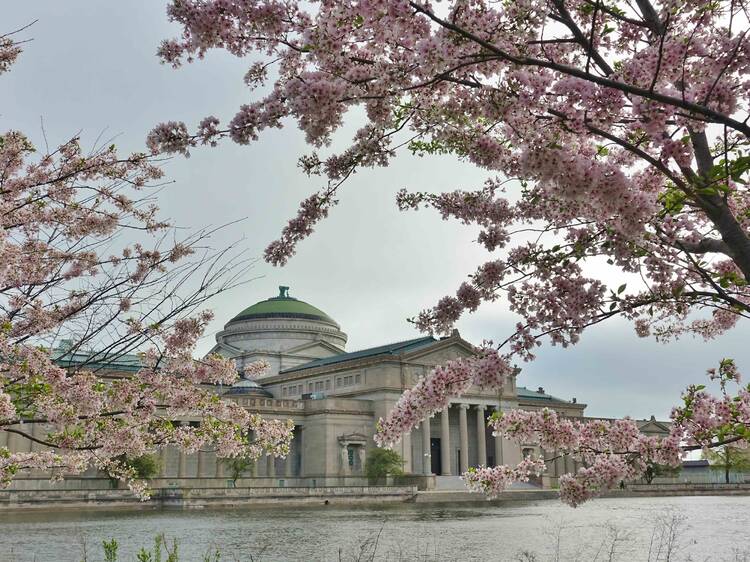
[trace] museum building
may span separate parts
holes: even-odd
[[[231,387],[215,387],[216,392],[269,419],[292,419],[295,425],[291,451],[286,459],[267,457],[254,464],[245,476],[250,486],[334,486],[362,484],[367,453],[373,449],[377,421],[386,415],[404,392],[436,366],[454,358],[470,356],[475,350],[455,329],[449,337],[437,338],[426,336],[350,352],[346,351],[347,335],[330,315],[311,305],[289,295],[289,287],[279,287],[279,294],[250,306],[231,318],[216,336],[216,343],[211,352],[236,360],[240,373],[246,364],[263,359],[271,365],[270,371],[255,380],[242,378]],[[404,472],[426,479],[425,487],[433,487],[444,479],[454,480],[470,466],[518,463],[525,454],[537,453],[552,457],[554,452],[492,436],[486,422],[491,413],[519,408],[527,410],[549,408],[566,417],[583,418],[586,404],[550,396],[541,388],[534,390],[516,385],[515,378],[501,391],[473,388],[408,435],[395,448],[404,461]],[[227,466],[208,449],[190,455],[172,448],[161,449],[161,479],[227,479]],[[554,486],[559,475],[575,469],[571,460],[557,459],[549,465],[547,473],[537,485]],[[104,367],[111,376],[122,376],[139,369],[137,357],[128,355]],[[644,433],[664,434],[669,428],[653,419],[637,422]],[[17,435],[8,444],[12,450],[32,450],[36,445]],[[59,363],[70,366],[85,361],[85,356],[61,355]]]

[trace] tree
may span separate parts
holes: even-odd
[[[206,249],[212,231],[204,231],[180,240],[173,228],[159,217],[151,195],[143,194],[163,176],[157,160],[143,153],[120,157],[113,144],[84,152],[77,137],[51,150],[38,150],[25,135],[15,130],[0,135],[0,436],[27,439],[37,446],[29,453],[0,446],[0,485],[7,486],[20,470],[37,469],[50,472],[55,479],[94,466],[123,481],[144,498],[148,495],[136,461],[169,444],[193,452],[204,446],[214,446],[219,457],[284,455],[288,450],[292,427],[284,421],[267,421],[220,397],[203,385],[230,384],[238,377],[234,363],[215,355],[196,361],[191,355],[211,313],[196,311],[210,296],[233,287],[242,280],[247,262],[232,256],[234,248],[216,251]],[[104,377],[101,367],[128,353],[140,352],[141,370],[128,377]],[[21,43],[10,34],[0,37],[0,73],[5,73],[21,52]],[[67,370],[56,363],[55,342],[68,341],[64,354],[78,352],[86,359]],[[200,423],[182,426],[171,421],[187,416]]]
[[[365,473],[368,479],[373,480],[381,479],[390,476],[399,476],[403,474],[403,460],[397,452],[389,449],[377,448],[369,452],[366,461]]]
[[[200,144],[216,145],[224,136],[246,145],[264,130],[296,120],[314,151],[299,160],[303,172],[323,178],[323,188],[302,202],[299,212],[266,251],[267,261],[282,266],[336,203],[337,190],[359,169],[387,165],[397,153],[452,154],[492,173],[484,186],[439,194],[401,191],[397,203],[402,210],[431,207],[443,216],[481,227],[477,242],[495,254],[455,291],[412,320],[425,332],[446,332],[464,313],[503,296],[521,319],[506,341],[480,349],[478,357],[442,365],[407,393],[380,426],[379,443],[388,446],[473,384],[500,387],[513,372],[513,360],[531,361],[542,340],[564,346],[575,344],[586,329],[618,316],[632,321],[639,336],[667,340],[685,334],[714,338],[750,314],[750,200],[746,183],[750,166],[748,1],[744,0],[529,0],[501,2],[451,0],[440,4],[419,0],[302,2],[269,0],[172,0],[168,17],[182,27],[182,36],[164,41],[158,52],[164,62],[177,67],[217,48],[252,60],[244,80],[251,90],[268,82],[267,93],[242,106],[226,127],[217,117],[207,116],[193,133],[181,122],[159,124],[147,138],[150,150],[183,153]],[[641,477],[650,463],[678,466],[685,448],[713,447],[747,439],[750,416],[748,389],[740,387],[734,401],[725,386],[740,381],[732,361],[726,360],[710,376],[720,378],[722,395],[714,398],[699,384],[687,388],[666,440],[642,437],[632,420],[586,424],[560,419],[552,412],[511,412],[493,422],[494,429],[508,437],[537,443],[583,462],[585,467],[560,479],[561,496],[574,506],[623,481]],[[544,459],[526,459],[517,467],[485,468],[470,475],[469,484],[494,496],[510,481],[544,470]],[[343,152],[322,154],[355,106],[364,109],[364,122]]]
[[[726,445],[714,450],[708,451],[703,456],[710,461],[712,468],[723,469],[725,478],[725,483],[730,484],[730,472],[741,472],[750,470],[750,455],[747,449]]]
[[[252,468],[256,460],[245,457],[235,457],[233,458],[225,459],[224,462],[229,468],[233,486],[235,486],[238,479],[248,470]]]

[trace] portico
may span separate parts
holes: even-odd
[[[426,476],[453,476],[463,474],[469,467],[486,466],[495,466],[509,462],[519,462],[521,457],[518,445],[500,437],[495,437],[487,424],[488,419],[494,412],[503,410],[501,404],[484,401],[479,403],[463,402],[453,403],[432,418],[422,421],[418,437],[412,437],[413,450],[420,449],[420,461],[413,460],[415,471]],[[505,407],[510,407],[508,402]]]

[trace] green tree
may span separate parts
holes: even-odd
[[[133,469],[135,478],[147,480],[154,478],[159,474],[161,466],[159,459],[154,455],[150,454],[147,454],[136,457],[129,457],[125,455],[121,455],[113,459],[119,461],[123,466]],[[113,487],[117,485],[118,479],[110,476]]]
[[[750,470],[750,450],[729,446],[724,446],[719,449],[706,452],[704,456],[710,463],[713,469],[724,469],[725,483],[729,483],[730,472],[740,472]]]
[[[236,457],[232,458],[222,459],[221,461],[229,470],[232,480],[233,485],[236,485],[236,482],[244,473],[252,468],[254,464],[253,460],[246,457]]]
[[[159,459],[155,455],[147,454],[126,460],[127,464],[135,470],[138,478],[145,479],[150,479],[156,477],[159,473],[161,466]]]
[[[367,457],[365,470],[367,478],[373,480],[383,478],[390,475],[399,476],[403,474],[403,466],[404,462],[400,455],[394,451],[382,448],[374,448]]]

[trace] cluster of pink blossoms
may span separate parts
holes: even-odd
[[[249,379],[254,379],[268,372],[271,367],[270,363],[264,359],[252,362],[245,365],[243,371],[244,376]]]
[[[584,421],[563,417],[549,409],[534,412],[512,410],[494,418],[490,423],[493,433],[523,443],[533,443],[539,445],[544,452],[552,457],[567,455],[583,465],[575,473],[561,476],[559,481],[561,498],[568,504],[576,506],[623,482],[641,478],[649,464],[680,465],[682,457],[681,442],[684,432],[680,425],[674,424],[668,437],[662,438],[641,434],[635,421],[626,419],[612,421],[602,420]],[[501,473],[507,469],[500,467]]]
[[[527,457],[514,467],[504,465],[490,468],[486,467],[470,468],[462,477],[469,490],[485,494],[489,498],[495,498],[514,482],[528,482],[531,476],[539,476],[547,469],[543,458],[534,459]]]
[[[671,415],[673,420],[685,429],[687,446],[709,450],[717,441],[730,443],[736,447],[747,447],[750,443],[750,406],[750,385],[741,386],[741,377],[733,360],[725,359],[721,361],[718,369],[709,369],[708,377],[719,382],[722,394],[718,397],[705,392],[705,385],[690,385],[682,395],[683,405],[674,408]],[[737,388],[736,393],[729,392],[729,384]]]

